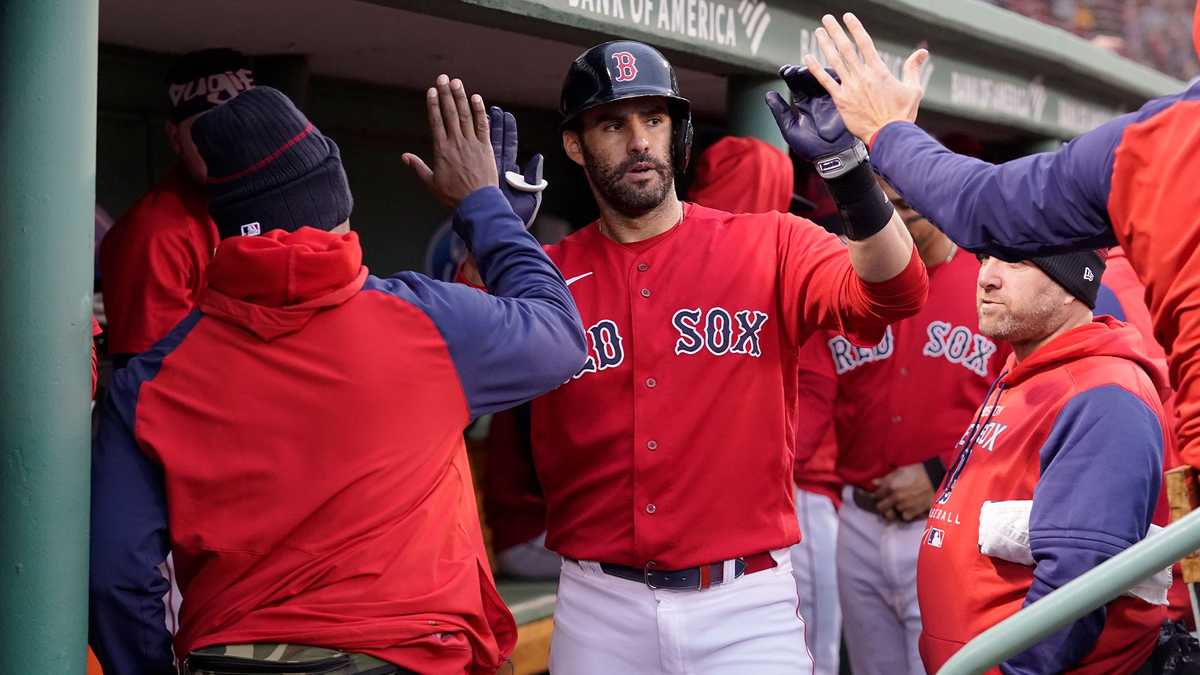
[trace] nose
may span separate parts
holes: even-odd
[[[639,155],[648,153],[651,146],[649,135],[649,128],[640,120],[635,120],[629,125],[630,133],[629,148],[630,155]]]
[[[982,260],[978,277],[978,287],[984,290],[993,290],[1001,288],[1002,284],[999,261],[994,258],[989,257]]]

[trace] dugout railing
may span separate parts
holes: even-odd
[[[1200,548],[1200,511],[1193,511],[1154,536],[1147,538],[981,634],[958,652],[938,671],[938,675],[972,675],[981,673],[1029,647],[1056,630],[1115,598],[1139,582]]]

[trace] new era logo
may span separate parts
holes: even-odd
[[[1094,280],[1095,278],[1094,274],[1090,267],[1085,267],[1083,274],[1083,277],[1085,280],[1090,282]]]
[[[261,235],[261,224],[257,222],[241,225],[240,231],[242,236],[256,236]]]
[[[942,548],[944,539],[944,531],[936,528],[931,528],[926,540],[926,543],[930,546],[938,548]]]

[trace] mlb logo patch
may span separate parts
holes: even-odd
[[[945,534],[943,530],[935,528],[931,528],[926,540],[926,543],[930,546],[937,548],[942,548]]]
[[[261,226],[260,221],[241,225],[240,231],[242,236],[257,236],[261,235]]]

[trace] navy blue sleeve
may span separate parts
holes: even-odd
[[[166,627],[163,597],[170,586],[159,570],[169,551],[168,520],[162,469],[141,451],[133,434],[140,386],[157,374],[163,359],[176,346],[201,317],[195,310],[149,351],[131,360],[127,366],[115,373],[109,394],[103,402],[99,430],[92,453],[91,548],[89,591],[89,642],[107,675],[175,675],[171,635]]]
[[[562,276],[534,238],[527,232],[498,188],[490,187],[474,191],[460,204],[454,216],[454,227],[473,253],[490,295],[465,285],[440,282],[411,271],[383,279],[369,277],[366,289],[384,291],[419,307],[432,319],[446,342],[465,391],[472,419],[522,403],[564,384],[582,367],[586,358],[585,338],[579,313]]]
[[[1126,317],[1125,312],[1116,294],[1106,285],[1102,283],[1098,291],[1095,308],[1092,312],[1096,315],[1109,315],[1121,321],[1126,321]]]
[[[1144,538],[1149,530],[1162,479],[1162,433],[1159,419],[1147,404],[1123,388],[1113,385],[1088,390],[1072,398],[1060,413],[1041,451],[1041,476],[1035,489],[1030,520],[1030,546],[1035,561],[1034,580],[1023,605],[1028,606]],[[1079,663],[1094,647],[1106,621],[1106,611],[1103,606],[1054,633],[1026,651],[1006,661],[1000,668],[1007,675],[1063,672]]]
[[[872,164],[915,210],[927,217],[964,249],[1013,260],[1088,248],[1105,248],[1116,244],[1107,208],[1115,152],[1127,125],[1137,120],[1139,113],[1128,113],[1078,137],[1057,151],[1032,155],[997,165],[951,152],[917,126],[908,122],[890,123],[877,134],[871,150]]]

